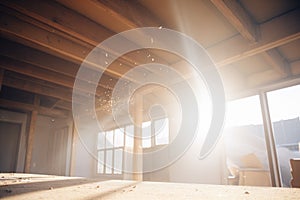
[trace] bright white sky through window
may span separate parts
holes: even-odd
[[[260,106],[259,102],[259,98],[256,94],[256,96],[253,96],[228,102],[227,105],[226,117],[225,126],[226,127],[238,126],[251,125],[261,124],[262,123],[262,119]]]
[[[269,106],[271,117],[273,122],[276,121],[284,120],[289,119],[296,118],[300,116],[300,85],[296,85],[288,88],[284,88],[279,90],[273,91],[268,93]]]
[[[270,92],[268,92],[269,107],[273,122],[283,120],[295,118],[300,116],[300,85],[282,89]],[[228,102],[227,107],[226,120],[225,127],[239,126],[250,125],[256,125],[262,123],[261,109],[260,110],[259,95],[249,97]]]

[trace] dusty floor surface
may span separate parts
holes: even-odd
[[[285,199],[300,199],[300,189],[292,188],[249,187],[239,186],[229,186],[215,185],[193,184],[171,183],[140,182],[117,180],[110,180],[108,181],[96,179],[90,179],[71,177],[65,177],[46,175],[25,174],[9,173],[0,174],[0,199],[57,199],[78,199],[82,200],[103,199],[170,199],[243,199],[276,199],[280,200]]]

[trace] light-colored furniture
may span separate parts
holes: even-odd
[[[300,158],[292,158],[294,159],[290,159],[291,171],[292,178],[291,181],[291,186],[293,187],[300,188]]]
[[[269,170],[266,170],[254,168],[243,168],[239,170],[239,185],[256,186],[271,186],[271,183],[270,174]]]

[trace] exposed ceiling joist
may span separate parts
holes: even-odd
[[[0,69],[0,91],[1,93],[2,86],[4,75],[5,70],[4,69]]]
[[[73,89],[74,85],[75,78],[45,69],[26,63],[20,61],[5,57],[0,55],[0,68],[1,68],[21,74],[38,79],[40,79],[56,84],[61,85],[68,88]],[[96,91],[93,90],[90,84],[89,85],[86,81],[82,81],[77,85],[77,89],[79,90],[84,94],[92,93],[96,92],[96,97],[97,95],[101,95],[107,90],[101,87],[97,87]],[[76,80],[79,81],[81,80]]]
[[[86,0],[83,6],[81,0],[56,0],[59,2],[68,7],[75,9],[75,10],[79,8],[78,6],[85,7],[82,9],[82,14],[105,26],[106,27],[110,27],[114,32],[118,32],[140,27],[152,26],[157,27],[161,25],[160,21],[145,8],[136,1],[126,1],[122,0],[112,1],[100,0],[102,1],[94,0]],[[104,19],[104,16],[109,16],[115,21],[119,21],[118,28],[113,25],[109,23],[109,19],[108,21]]]
[[[72,102],[72,94],[71,90],[68,90],[61,87],[59,88],[45,87],[47,86],[38,85],[37,83],[25,80],[22,80],[6,76],[5,77],[3,80],[3,85],[5,85],[9,87],[15,88],[29,92],[35,93],[60,99],[70,102]],[[83,100],[82,103],[84,102]]]
[[[32,47],[37,48],[42,51],[57,56],[75,63],[81,64],[84,60],[88,54],[93,48],[92,46],[83,43],[79,41],[73,41],[77,40],[57,30],[45,30],[50,28],[43,24],[24,15],[10,11],[5,8],[1,7],[1,11],[3,11],[0,21],[0,29],[7,37],[11,37],[16,38],[25,45],[32,45]],[[86,63],[91,66],[91,68],[101,69],[105,69],[105,62],[102,63],[101,66],[97,63],[87,61]],[[105,71],[112,76],[117,77],[123,76],[121,75],[123,74],[109,68],[105,70]],[[17,15],[19,17],[11,16],[13,15]],[[32,35],[36,35],[33,39]],[[131,69],[127,65],[128,70]],[[123,68],[127,67],[124,64]]]
[[[244,38],[252,42],[256,42],[258,39],[258,27],[245,10],[240,4],[237,0],[210,0],[224,16],[239,32]]]
[[[55,108],[59,108],[71,111],[72,109],[72,104],[68,102],[62,100],[58,100],[52,107],[51,109]]]
[[[79,65],[67,61],[45,53],[29,47],[13,42],[7,40],[1,39],[0,41],[3,48],[0,48],[0,54],[5,56],[11,58],[31,64],[54,72],[60,73],[64,75],[72,77],[76,77],[77,72],[79,68]]]
[[[248,76],[246,80],[248,89],[255,88],[269,88],[273,83],[278,85],[278,83],[288,81],[289,83],[292,82],[294,85],[294,82],[296,83],[299,81],[300,69],[300,61],[296,61],[291,63],[287,63],[287,64],[283,60],[283,64],[286,68],[286,64],[288,67],[288,69],[267,70],[263,72],[253,74],[249,76]],[[295,79],[295,81],[291,81]],[[265,85],[266,87],[263,86]]]
[[[53,28],[53,30],[57,30],[67,34],[90,45],[86,47],[88,48],[80,51],[88,52],[92,50],[92,48],[96,46],[106,39],[110,36],[114,35],[115,33],[88,19],[71,10],[64,7],[57,3],[50,1],[43,2],[35,0],[29,1],[23,1],[18,4],[10,1],[6,1],[0,2],[4,5],[8,7],[13,10],[16,10],[21,13],[25,16],[29,16],[37,21],[47,25]],[[123,71],[120,71],[121,74],[129,70],[131,68],[127,66],[134,66],[137,64],[144,63],[145,58],[151,53],[145,50],[133,56],[126,55],[119,59],[122,64]],[[168,64],[165,60],[157,56],[155,56],[156,61],[158,61],[163,64]],[[119,66],[111,65],[110,68],[115,69],[111,71],[117,71],[116,69],[120,70]],[[52,13],[48,12],[48,10],[56,10]],[[110,54],[115,54],[108,49],[107,49]],[[100,2],[93,2],[98,4]],[[42,25],[41,28],[45,28]],[[75,62],[79,62],[77,59]]]
[[[7,0],[3,0],[0,4],[4,5],[36,20],[44,23],[73,37],[81,40],[91,45],[96,46],[100,42],[106,39],[112,35],[111,31],[100,25],[77,13],[72,10],[65,7],[53,1],[43,0],[45,1],[33,0],[22,1],[16,2]],[[51,12],[48,11],[51,10]]]
[[[269,64],[278,72],[284,77],[290,75],[290,68],[289,64],[279,53],[276,49],[271,49],[269,50],[268,50],[262,54]]]
[[[246,58],[279,46],[296,40],[300,38],[300,22],[299,24],[300,16],[300,8],[290,12],[290,13],[283,15],[260,25],[260,40],[254,44],[250,44],[240,35],[235,36],[218,44],[208,48],[207,50],[210,54],[218,67],[221,67],[229,64]]]
[[[16,60],[2,56],[0,56],[0,67],[10,71],[16,72],[21,74],[40,79],[64,86],[69,88],[73,88],[74,84],[74,79],[71,78],[62,74],[51,71],[26,63]]]
[[[300,60],[297,60],[297,61],[290,63],[290,66],[292,75],[299,75],[300,73]]]
[[[65,118],[68,116],[68,112],[62,110],[54,109],[50,109],[45,107],[39,106],[37,107],[36,105],[23,103],[4,99],[0,99],[0,103],[1,107],[16,109],[22,110],[25,111],[32,111],[37,110],[39,114],[54,117],[61,117]]]
[[[58,74],[57,79],[60,77],[64,79],[58,80],[63,85],[67,87],[73,88],[74,81],[77,74],[78,68],[79,70],[79,65],[75,64],[37,50],[12,42],[5,40],[0,40],[3,47],[4,48],[0,48],[0,54],[8,58],[4,59],[5,63],[9,58],[20,61],[28,64],[32,66],[28,68],[37,67],[41,69],[33,72],[34,73],[30,75],[34,77],[40,71],[45,74],[43,75],[48,77],[52,75]],[[101,78],[101,82],[98,83],[97,94],[100,94],[106,90],[113,89],[113,85],[117,80],[111,77],[104,73]],[[89,91],[88,82],[91,77],[85,77],[80,87],[82,87],[82,91],[91,92]],[[17,69],[22,71],[26,71],[26,69]],[[16,66],[12,70],[15,68],[21,68]],[[48,80],[52,82],[56,80]]]
[[[125,24],[129,27],[131,28],[146,27],[157,27],[161,25],[155,17],[144,7],[137,2],[135,1],[129,1],[119,0],[115,1],[103,0],[90,0],[91,3],[94,3],[95,6],[100,8],[105,12],[109,12],[109,14],[113,16],[119,20],[120,22]]]

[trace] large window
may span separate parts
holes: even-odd
[[[121,129],[117,129],[109,131],[98,133],[98,143],[97,147],[98,155],[98,162],[97,173],[102,174],[120,174],[122,173],[123,165],[123,155],[125,136],[124,132],[126,128],[119,128]]]
[[[125,148],[133,149],[134,143],[134,125],[130,125],[123,128],[116,129],[102,132],[98,134],[98,138],[97,147],[98,157],[97,172],[98,174],[115,175],[122,174],[124,157],[124,152]],[[148,148],[160,145],[164,145],[169,143],[169,122],[167,118],[166,118],[145,122],[142,125],[142,148]]]
[[[278,161],[280,170],[282,185],[286,187],[290,186],[291,177],[290,162],[290,158],[300,158],[300,153],[299,149],[300,141],[300,123],[299,119],[300,113],[300,85],[299,85],[270,92],[267,93],[268,100],[271,120],[272,120],[274,137],[275,141]]]
[[[224,138],[226,150],[226,158],[229,175],[228,180],[228,184],[261,186],[271,186],[266,146],[263,126],[262,115],[260,105],[259,96],[253,96],[233,101],[227,103],[227,114]]]
[[[159,119],[152,121],[144,122],[142,125],[142,144],[143,148],[148,148],[160,145],[164,145],[169,144],[169,122],[168,118],[161,118],[163,119]]]
[[[271,149],[266,149],[264,132],[262,120],[262,113],[260,107],[259,95],[228,102],[228,109],[225,133],[224,135],[227,158],[227,163],[230,174],[229,183],[248,185],[270,185],[270,176],[268,164],[267,150],[271,151]],[[300,85],[298,85],[268,92],[266,92],[267,98],[267,105],[263,104],[269,109],[276,151],[277,152],[270,152],[270,156],[274,154],[277,155],[277,160],[279,165],[281,184],[285,187],[290,187],[291,175],[290,159],[294,158],[299,159],[300,155]],[[268,127],[268,117],[264,116],[267,122],[264,126]],[[272,138],[269,143],[272,145]],[[264,99],[264,93],[261,98]],[[274,175],[277,174],[275,170]],[[266,111],[264,114],[268,114]]]

